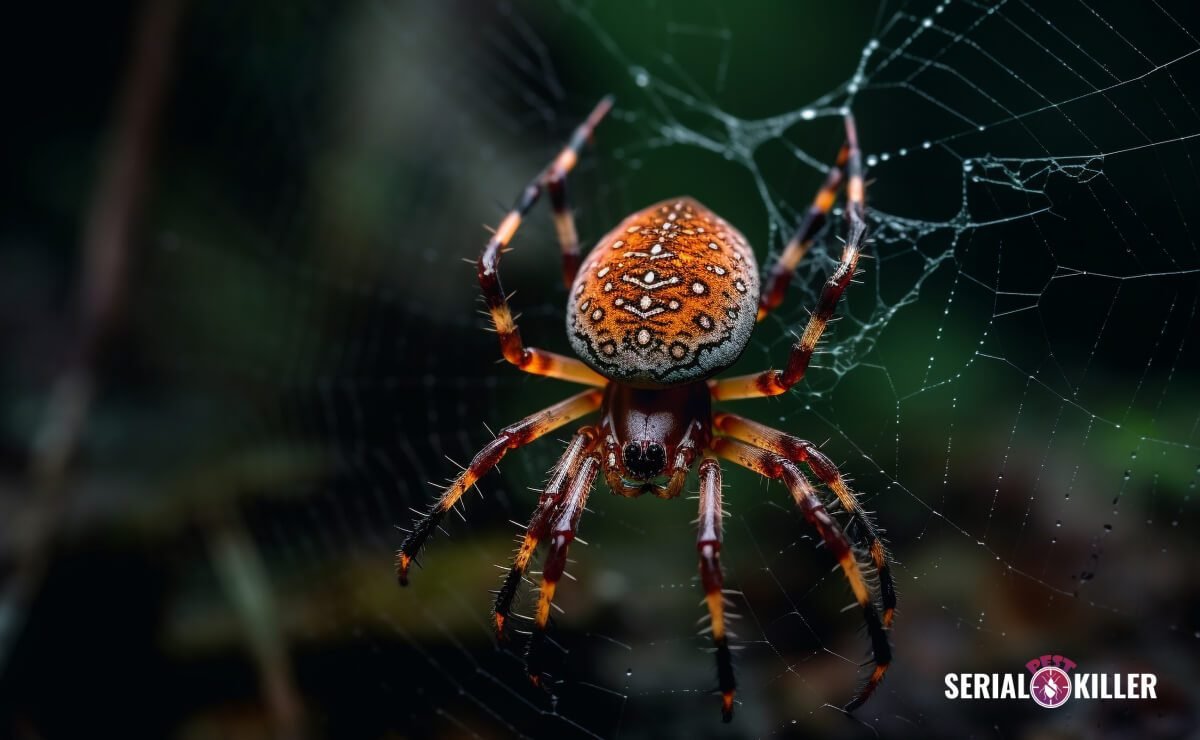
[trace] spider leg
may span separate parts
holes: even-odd
[[[700,489],[697,545],[701,583],[705,591],[705,599],[711,619],[711,632],[716,653],[719,689],[722,695],[722,721],[731,722],[733,712],[733,701],[736,685],[726,631],[724,608],[723,577],[720,563],[723,517],[721,471],[719,462],[714,458],[706,456],[699,466]]]
[[[785,392],[803,378],[819,340],[832,317],[837,304],[856,271],[866,231],[862,159],[853,118],[846,116],[847,171],[848,175],[846,216],[848,221],[848,231],[839,264],[824,284],[816,309],[812,312],[802,335],[792,348],[785,369],[781,371],[769,369],[760,373],[717,380],[711,383],[712,397],[718,400],[727,400],[778,395]]]
[[[575,131],[568,143],[552,163],[526,186],[513,209],[508,213],[484,248],[478,263],[478,279],[505,359],[522,370],[533,374],[557,378],[586,385],[603,386],[607,381],[580,360],[524,345],[500,281],[499,270],[500,261],[519,226],[545,189],[549,189],[556,214],[555,218],[562,249],[564,275],[570,285],[579,262],[579,250],[573,221],[566,204],[565,177],[578,161],[579,152],[605,114],[612,108],[612,97],[605,97],[595,108],[589,116]]]
[[[831,553],[837,560],[862,610],[871,644],[875,667],[871,675],[855,696],[845,707],[845,711],[853,711],[861,706],[873,693],[884,676],[891,661],[891,647],[875,606],[873,596],[849,541],[836,521],[830,516],[806,477],[793,462],[782,456],[727,437],[713,439],[711,447],[716,454],[771,479],[781,480],[787,487],[807,521],[814,527]]]
[[[578,526],[594,481],[600,469],[600,458],[594,454],[589,454],[581,461],[577,474],[570,482],[560,502],[551,515],[549,530],[549,548],[543,568],[533,632],[530,639],[526,660],[527,673],[533,685],[540,685],[543,674],[545,641],[550,612],[557,585],[565,569],[569,547],[575,538]]]
[[[836,495],[841,506],[850,516],[854,528],[851,533],[857,533],[865,543],[878,575],[882,606],[882,623],[885,628],[891,628],[896,606],[896,593],[890,569],[890,560],[879,531],[841,475],[834,463],[810,442],[733,414],[719,413],[712,418],[714,427],[726,435],[782,456],[794,462],[804,463],[815,476]]]
[[[506,427],[474,457],[469,465],[451,484],[426,514],[418,520],[397,551],[396,560],[397,579],[401,585],[407,585],[409,568],[417,554],[445,514],[480,477],[497,465],[508,451],[529,443],[545,434],[598,409],[602,399],[602,391],[588,390],[533,414],[518,422]]]
[[[493,624],[498,637],[504,636],[504,627],[520,584],[541,540],[546,537],[550,518],[567,490],[577,476],[585,453],[591,450],[597,438],[595,428],[585,427],[577,432],[569,443],[566,450],[552,470],[547,484],[532,515],[515,555],[510,569],[497,593],[493,611]]]
[[[580,264],[580,252],[577,229],[569,204],[566,179],[568,174],[577,162],[579,153],[613,103],[612,96],[603,98],[583,124],[577,127],[568,143],[544,173],[543,178],[549,192],[557,236],[562,254],[562,269],[565,286],[571,288]]]
[[[829,169],[825,180],[783,251],[771,269],[764,289],[760,296],[757,320],[760,321],[783,302],[784,296],[796,268],[810,248],[816,235],[824,226],[843,179],[843,171],[849,156],[849,146],[843,145],[838,154],[835,164]]]

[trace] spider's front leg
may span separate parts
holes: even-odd
[[[570,482],[559,504],[554,508],[549,529],[549,548],[544,565],[534,620],[534,628],[530,640],[526,660],[527,672],[532,684],[540,686],[544,672],[544,658],[546,635],[550,612],[557,585],[565,570],[569,546],[575,539],[578,526],[594,481],[600,469],[600,458],[594,454],[589,454],[581,461],[577,474]]]
[[[493,624],[498,638],[503,637],[505,625],[511,613],[511,609],[522,580],[541,540],[545,539],[550,521],[564,495],[570,488],[578,476],[585,454],[591,451],[597,440],[597,431],[591,427],[581,428],[568,444],[566,450],[551,472],[548,482],[530,519],[509,571],[496,595],[493,611]]]
[[[890,570],[890,560],[878,529],[832,461],[812,443],[742,417],[725,413],[714,414],[713,425],[721,433],[782,456],[792,461],[805,464],[819,480],[835,494],[841,506],[851,517],[852,533],[865,543],[879,579],[882,607],[882,623],[885,628],[891,628],[897,603],[894,583]]]
[[[407,585],[409,570],[414,559],[445,514],[480,477],[497,465],[508,451],[529,443],[547,433],[596,410],[600,405],[603,395],[601,390],[587,390],[504,428],[474,457],[468,467],[453,481],[426,515],[420,518],[403,541],[396,555],[396,573],[400,585]]]
[[[873,693],[885,674],[891,661],[891,647],[875,606],[875,599],[865,578],[850,542],[836,521],[830,516],[806,477],[793,462],[782,456],[727,437],[720,437],[712,441],[712,449],[718,455],[769,478],[782,481],[788,488],[795,502],[809,523],[814,527],[829,551],[837,560],[862,610],[871,644],[875,667],[866,683],[845,707],[845,711],[853,711],[862,705]]]
[[[710,618],[710,627],[716,654],[718,674],[718,686],[722,696],[722,720],[729,723],[732,719],[734,694],[736,685],[726,631],[725,603],[723,591],[723,576],[720,563],[723,517],[721,470],[718,461],[711,457],[704,457],[699,468],[700,488],[697,545],[701,581]]]
[[[853,118],[846,116],[847,171],[848,175],[846,215],[848,223],[848,231],[839,263],[824,285],[816,308],[812,313],[801,337],[793,346],[784,370],[780,371],[770,369],[760,373],[717,380],[711,383],[712,397],[717,400],[728,400],[778,395],[784,393],[803,378],[819,341],[832,317],[837,304],[856,272],[866,231],[862,159]]]

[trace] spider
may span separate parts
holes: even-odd
[[[558,155],[526,188],[486,245],[477,264],[478,280],[505,359],[523,371],[592,387],[504,428],[479,452],[407,534],[395,558],[398,581],[407,586],[410,566],[435,527],[466,491],[510,451],[598,410],[598,421],[578,428],[552,471],[493,605],[493,626],[502,639],[517,591],[540,543],[548,543],[526,659],[526,671],[534,685],[542,685],[546,636],[551,605],[593,483],[601,473],[614,494],[633,498],[649,492],[665,500],[677,497],[697,462],[699,482],[698,554],[700,579],[710,617],[724,721],[732,720],[735,680],[728,640],[720,554],[722,541],[722,487],[719,457],[784,483],[805,518],[837,561],[862,612],[872,649],[873,672],[844,709],[853,712],[873,694],[892,660],[888,635],[897,603],[888,554],[877,529],[831,460],[808,441],[730,413],[712,411],[712,402],[780,395],[799,382],[843,292],[855,274],[865,234],[863,167],[853,117],[845,113],[845,140],[817,195],[769,275],[761,295],[755,255],[740,232],[690,196],[666,200],[635,212],[602,238],[581,264],[577,233],[564,185],[582,149],[613,104],[611,96],[601,100]],[[519,226],[544,191],[549,192],[569,295],[565,327],[578,360],[525,345],[500,283],[499,264]],[[733,363],[746,347],[756,322],[780,304],[795,269],[825,222],[845,180],[847,233],[839,264],[826,281],[817,304],[783,369],[713,380],[713,376]],[[848,520],[845,529],[831,516],[801,466],[831,491]]]

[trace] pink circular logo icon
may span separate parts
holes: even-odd
[[[1030,694],[1037,704],[1045,708],[1056,708],[1061,706],[1069,699],[1071,692],[1071,682],[1066,672],[1060,668],[1053,666],[1048,666],[1040,669],[1032,676]]]

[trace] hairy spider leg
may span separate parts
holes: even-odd
[[[594,447],[598,435],[593,427],[584,427],[577,432],[568,444],[566,450],[550,473],[549,479],[513,558],[512,565],[496,595],[493,610],[493,625],[498,637],[504,637],[504,629],[521,582],[536,551],[539,542],[545,538],[550,520],[564,494],[577,476],[585,454]]]
[[[579,264],[579,250],[573,220],[566,203],[565,177],[578,161],[579,152],[596,126],[612,106],[612,97],[605,97],[595,108],[589,116],[575,131],[568,143],[552,163],[526,186],[513,209],[507,214],[483,250],[477,266],[480,286],[505,359],[525,372],[592,386],[604,386],[608,381],[580,360],[524,345],[500,280],[499,269],[501,259],[523,219],[536,203],[544,189],[549,189],[555,210],[555,218],[562,249],[564,274],[569,287]]]
[[[733,414],[719,413],[714,415],[712,426],[723,434],[782,456],[794,462],[804,463],[815,476],[836,495],[841,507],[851,516],[851,526],[846,529],[857,541],[864,542],[878,575],[882,607],[882,623],[885,628],[891,628],[897,602],[894,583],[890,570],[890,559],[879,530],[847,484],[834,463],[811,442]]]
[[[816,308],[812,313],[800,338],[793,346],[785,369],[781,371],[770,369],[757,374],[738,376],[714,381],[711,386],[713,399],[728,400],[779,395],[785,392],[803,378],[819,340],[832,317],[839,300],[855,274],[866,232],[862,159],[853,118],[847,114],[845,119],[848,175],[846,216],[848,223],[847,234],[840,261],[825,283]]]
[[[558,582],[565,571],[569,546],[575,538],[579,523],[595,479],[600,469],[600,459],[594,454],[588,454],[581,463],[578,472],[554,512],[548,538],[549,548],[544,565],[535,615],[533,632],[530,639],[526,660],[527,673],[533,685],[540,685],[544,670],[543,659],[549,615]]]
[[[700,481],[697,544],[700,577],[711,622],[711,632],[717,660],[718,686],[722,696],[722,716],[724,722],[731,722],[733,714],[733,703],[736,685],[726,631],[725,606],[723,590],[723,577],[720,561],[722,538],[723,516],[721,471],[719,461],[706,455],[699,467],[699,477]]]
[[[602,401],[603,393],[599,390],[588,390],[553,405],[501,430],[492,441],[476,454],[469,465],[445,490],[429,512],[419,519],[403,541],[396,555],[396,567],[397,579],[402,586],[408,584],[408,572],[415,557],[446,513],[478,479],[498,464],[507,452],[529,443],[547,433],[596,410]]]
[[[613,106],[613,96],[606,96],[596,106],[585,121],[575,129],[568,143],[544,173],[543,178],[549,192],[554,218],[556,232],[562,254],[562,269],[565,286],[571,288],[580,264],[580,249],[577,230],[567,194],[567,175],[577,163],[579,153],[603,118]]]
[[[849,147],[843,144],[836,158],[836,162],[828,171],[825,180],[783,251],[770,270],[766,284],[760,296],[757,321],[761,321],[783,302],[786,290],[792,279],[795,270],[810,248],[816,235],[824,226],[843,180],[843,171],[849,156]]]
[[[849,712],[858,708],[871,696],[883,678],[891,661],[891,647],[875,607],[875,603],[851,545],[841,528],[829,514],[806,477],[793,462],[782,456],[727,437],[718,437],[712,441],[711,447],[716,454],[771,479],[780,480],[785,484],[806,519],[816,530],[827,548],[838,562],[863,612],[875,666],[867,681],[844,709]]]

